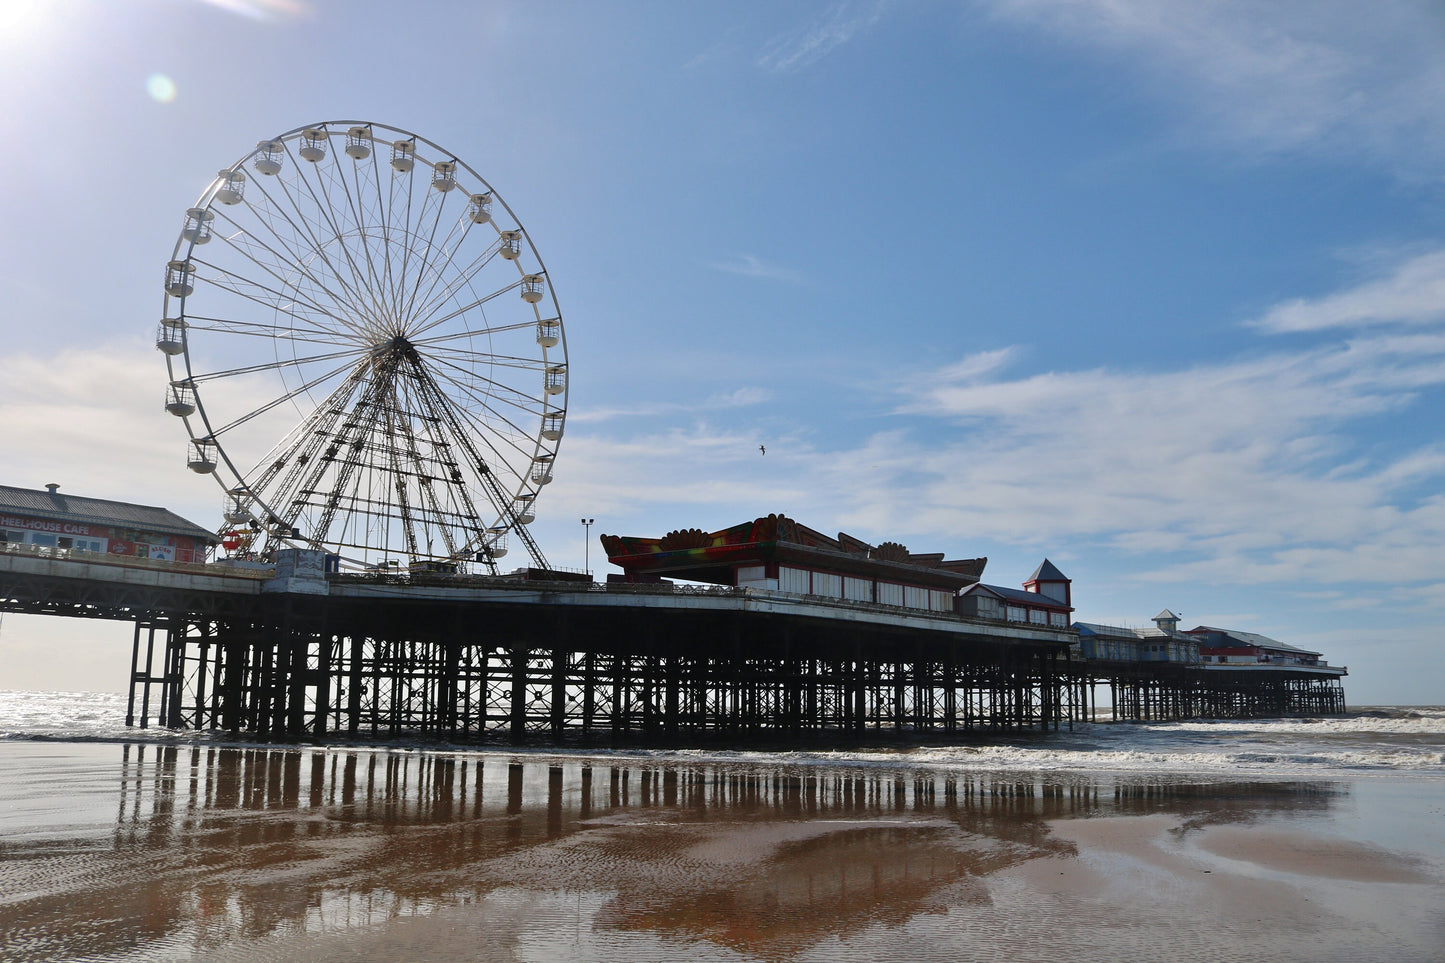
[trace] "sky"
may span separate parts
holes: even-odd
[[[1017,587],[1046,556],[1072,578],[1077,619],[1138,626],[1167,606],[1192,625],[1235,627],[1313,649],[1347,667],[1351,704],[1445,703],[1445,494],[1445,8],[1425,0],[963,0],[959,2],[463,3],[296,0],[0,0],[0,260],[5,376],[0,382],[0,483],[165,506],[209,528],[220,524],[221,490],[185,469],[186,433],[161,407],[167,372],[153,341],[164,271],[185,214],[216,172],[276,133],[332,119],[367,119],[417,132],[461,157],[505,197],[544,258],[568,333],[569,425],[531,530],[554,565],[606,572],[596,536],[720,528],[779,511],[813,528],[960,558],[988,556],[985,582]],[[10,616],[0,623],[1,688],[123,688],[129,627]]]

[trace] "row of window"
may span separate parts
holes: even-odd
[[[85,552],[106,552],[107,540],[77,536],[65,536],[52,533],[22,530],[0,530],[0,542],[13,545],[27,544],[42,547]]]
[[[1069,623],[1066,613],[1048,611],[1015,604],[1002,604],[996,599],[982,595],[977,597],[978,616],[985,618],[1003,618],[1011,622],[1024,622],[1037,625],[1056,627],[1067,627]]]
[[[737,575],[737,585],[744,587],[768,588],[795,594],[812,595],[926,610],[953,612],[953,594],[947,591],[785,566],[779,566],[777,579],[767,579],[765,566],[740,566]]]
[[[1085,637],[1082,641],[1082,652],[1086,658],[1110,661],[1136,661],[1193,662],[1198,658],[1193,646],[1182,642],[1134,642],[1126,640]]]

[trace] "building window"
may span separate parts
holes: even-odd
[[[812,593],[821,596],[835,598],[842,598],[842,576],[833,573],[815,572],[812,575]]]
[[[1007,608],[1007,621],[1024,622],[1028,621],[1028,613],[1027,609],[1021,606],[1009,605]]]
[[[904,605],[904,587],[900,584],[884,582],[877,582],[877,601],[881,604],[891,605],[900,607]]]
[[[1046,624],[1047,620],[1047,613],[1041,610],[1031,609],[1029,612],[1029,622],[1033,624]]]
[[[807,570],[787,567],[779,567],[779,587],[781,591],[796,594],[807,594],[811,591],[810,574]]]
[[[855,601],[869,602],[873,601],[873,582],[869,579],[844,576],[843,582],[843,594],[844,598]]]
[[[1055,627],[1067,627],[1067,619],[1065,613],[1050,613],[1049,624]]]

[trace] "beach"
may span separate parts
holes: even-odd
[[[0,748],[0,959],[9,960],[995,960],[1439,960],[1445,952],[1445,767],[1438,730],[1445,711],[1397,722],[1363,715],[1356,726],[1320,720],[1310,743],[1308,722],[1252,724],[1201,736],[1198,728],[1101,726],[1018,745],[789,752],[255,746],[157,736],[147,743],[102,718],[79,740],[12,714]],[[1232,768],[1200,751],[1190,772],[1188,746],[1226,742],[1241,761]],[[1297,751],[1264,752],[1261,731]],[[1361,744],[1378,746],[1376,765],[1359,760]],[[1050,755],[1072,765],[1043,769]]]

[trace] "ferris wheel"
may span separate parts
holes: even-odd
[[[284,545],[327,550],[357,569],[409,565],[496,569],[514,538],[539,568],[548,565],[528,531],[538,493],[549,483],[565,422],[568,372],[563,322],[545,268],[522,224],[489,183],[451,153],[415,134],[373,122],[337,121],[303,127],[264,141],[218,174],[189,210],[165,272],[164,309],[155,340],[168,365],[165,409],[183,420],[188,432],[188,468],[217,478],[225,492],[226,545],[257,556]]]

